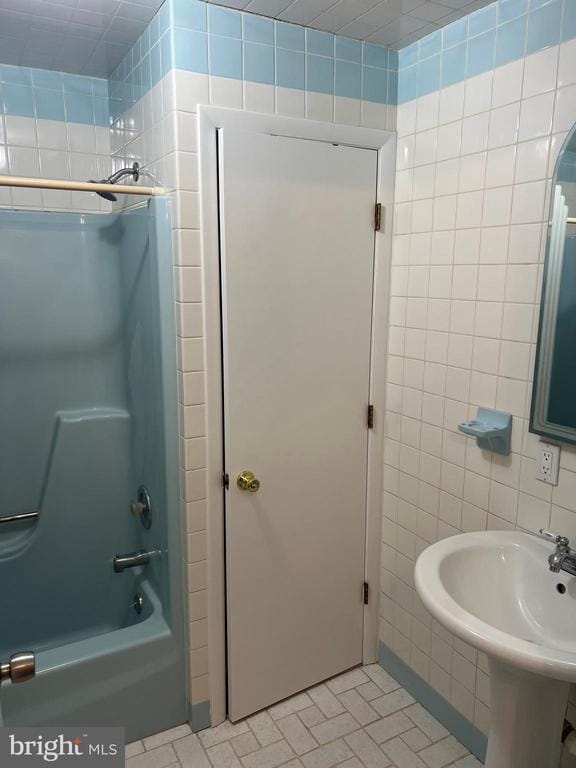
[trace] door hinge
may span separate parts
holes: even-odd
[[[363,603],[364,605],[368,605],[369,601],[369,586],[368,582],[364,582],[363,585]]]
[[[373,429],[374,425],[374,407],[371,403],[367,407],[367,423],[368,429]]]
[[[385,219],[385,210],[381,203],[376,203],[375,208],[374,223],[374,227],[375,231],[382,231],[384,227]]]
[[[228,473],[223,473],[222,480],[222,484],[224,489],[229,489],[229,477]]]

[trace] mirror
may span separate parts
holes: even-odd
[[[576,444],[576,127],[575,125],[566,140],[557,160],[552,186],[552,191],[537,349],[530,426],[530,431],[554,440]]]

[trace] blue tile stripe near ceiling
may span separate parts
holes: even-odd
[[[37,69],[16,66],[0,65],[0,112],[7,115],[64,121],[105,126],[109,125],[108,80],[69,74],[49,70]]]
[[[114,73],[110,81],[111,119],[119,117],[129,106],[137,101],[171,69],[176,68],[199,73],[359,99],[385,104],[396,104],[398,83],[398,53],[387,48],[207,3],[202,0],[166,0],[154,19]]]
[[[109,80],[10,66],[0,66],[0,110],[6,114],[105,125],[125,111],[173,68],[334,95],[352,97],[385,104],[403,103],[545,48],[576,37],[576,0],[500,0],[431,34],[397,53],[384,47],[195,0],[167,0]]]
[[[576,0],[500,0],[458,20],[406,47],[399,52],[398,102],[403,103],[435,91],[562,42],[576,37]]]

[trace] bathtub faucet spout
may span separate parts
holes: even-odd
[[[121,573],[126,569],[149,564],[151,558],[162,554],[159,550],[146,551],[144,550],[138,550],[140,551],[115,556],[113,560],[114,570],[117,573]]]

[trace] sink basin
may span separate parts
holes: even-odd
[[[493,531],[458,535],[433,544],[420,555],[415,568],[416,589],[429,612],[450,632],[488,654],[491,677],[491,717],[486,768],[557,768],[561,749],[561,733],[568,695],[569,683],[576,682],[576,579],[563,572],[556,574],[549,572],[547,558],[555,548],[553,544],[526,533]]]

